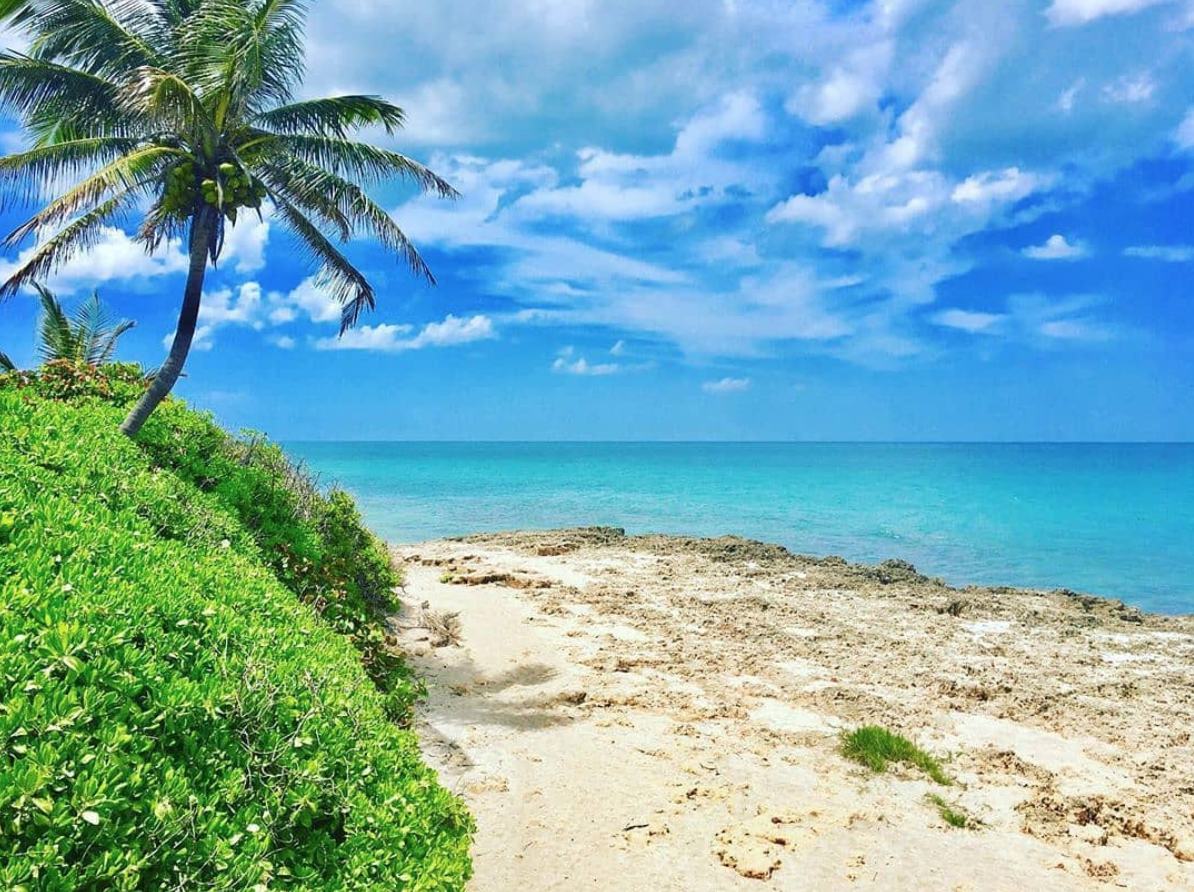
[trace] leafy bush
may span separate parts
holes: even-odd
[[[246,460],[210,420],[172,404],[140,446],[118,434],[120,395],[58,385],[64,376],[14,382],[7,375],[0,388],[0,677],[0,889],[166,889],[261,890],[460,889],[468,876],[469,816],[420,761],[415,738],[387,718],[395,711],[360,668],[361,655],[308,605],[321,587],[343,586],[339,603],[366,602],[392,571],[345,496],[310,500],[270,489],[266,461]],[[277,544],[295,532],[293,558]],[[301,551],[311,567],[287,566]]]
[[[262,559],[299,599],[315,608],[332,627],[348,637],[361,652],[362,666],[384,695],[387,713],[398,721],[409,722],[422,687],[390,649],[383,613],[394,608],[391,591],[400,581],[385,548],[364,525],[350,497],[335,491],[325,496],[314,480],[291,462],[279,447],[253,431],[235,438],[217,425],[209,414],[192,411],[180,400],[170,399],[148,421],[136,440],[156,467],[171,472],[182,483],[181,503],[194,502],[195,490],[210,495],[239,519],[240,526],[228,536],[250,535],[260,548]],[[22,372],[0,376],[0,389],[16,388],[29,397],[41,397],[83,405],[103,401],[126,411],[145,389],[144,375],[136,365],[81,366],[54,361],[37,372]]]
[[[66,360],[56,360],[47,363],[36,371],[14,371],[0,376],[0,388],[29,389],[37,395],[51,399],[72,400],[96,398],[122,405],[131,405],[147,388],[147,379],[139,366],[131,364],[111,364],[100,367],[85,364],[79,365]]]

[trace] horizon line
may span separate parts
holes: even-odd
[[[1194,440],[878,440],[739,440],[717,439],[464,439],[376,439],[354,438],[350,439],[277,437],[279,443],[311,444],[408,445],[722,445],[726,446],[779,445],[806,446],[835,445],[913,445],[926,446],[975,445],[998,446],[1036,445],[1107,446],[1194,446]]]

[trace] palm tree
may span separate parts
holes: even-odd
[[[303,30],[308,0],[0,0],[0,17],[31,36],[30,53],[0,52],[0,106],[19,116],[34,142],[30,150],[0,159],[0,184],[5,194],[29,201],[51,188],[57,195],[3,242],[11,248],[34,236],[38,245],[23,265],[0,288],[1,300],[92,246],[105,226],[134,210],[143,218],[136,238],[150,251],[183,237],[191,259],[176,333],[166,362],[120,428],[132,437],[177,382],[194,337],[208,264],[218,262],[227,225],[235,225],[239,214],[269,206],[319,271],[321,284],[342,306],[341,335],[375,304],[374,288],[336,245],[362,232],[405,261],[415,274],[435,283],[430,270],[396,222],[366,193],[367,186],[399,177],[446,198],[457,196],[452,186],[423,166],[398,153],[352,139],[352,132],[377,124],[391,134],[404,124],[404,111],[379,97],[355,95],[296,101],[303,73]]]
[[[68,316],[54,294],[44,287],[34,283],[43,311],[39,331],[39,355],[43,362],[66,360],[78,365],[98,366],[111,361],[119,338],[133,328],[137,323],[127,320],[115,321],[100,301],[97,293],[78,307],[72,317]]]
[[[38,355],[44,363],[64,360],[77,365],[98,366],[112,361],[119,338],[136,326],[136,322],[127,320],[115,321],[95,293],[69,316],[56,296],[41,284],[33,283],[43,309],[38,331]],[[0,371],[16,371],[16,366],[6,354],[0,351]]]

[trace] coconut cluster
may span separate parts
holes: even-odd
[[[178,165],[171,171],[163,201],[163,210],[180,218],[188,216],[200,202],[219,209],[231,222],[235,222],[239,207],[259,209],[267,194],[265,185],[230,162],[221,163],[213,170],[204,170],[197,167],[193,161],[189,160]]]

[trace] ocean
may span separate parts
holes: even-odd
[[[355,495],[370,526],[388,541],[405,542],[483,531],[610,524],[634,533],[653,532],[702,536],[733,534],[781,544],[800,554],[841,556],[865,564],[899,557],[951,583],[1073,589],[1117,598],[1155,613],[1194,613],[1194,444],[975,444],[373,443],[291,442],[285,448],[329,482]]]

